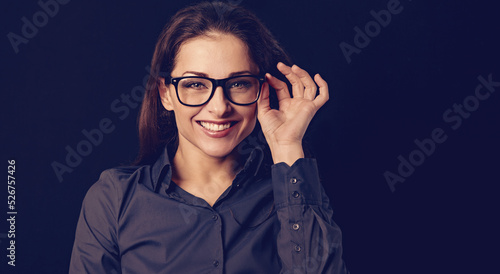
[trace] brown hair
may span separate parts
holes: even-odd
[[[212,32],[217,32],[233,35],[240,39],[248,46],[250,57],[257,65],[261,74],[268,72],[276,76],[281,75],[276,68],[276,64],[280,61],[290,65],[290,59],[269,31],[254,14],[242,7],[220,2],[203,2],[180,10],[172,17],[162,31],[156,44],[151,64],[151,70],[138,119],[138,125],[140,149],[134,164],[145,164],[150,163],[156,159],[164,146],[168,145],[169,153],[174,153],[178,145],[176,124],[173,111],[167,111],[161,103],[159,93],[159,77],[168,78],[175,65],[175,58],[181,45],[189,39]]]

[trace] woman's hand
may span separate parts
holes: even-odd
[[[322,79],[320,75],[316,74],[313,80],[309,74],[304,70],[295,65],[290,67],[280,62],[277,66],[278,70],[288,79],[292,86],[292,93],[293,97],[291,97],[286,83],[274,77],[268,73],[266,75],[267,83],[275,89],[279,103],[279,110],[271,109],[269,102],[269,87],[266,83],[263,87],[261,96],[258,102],[258,118],[262,128],[265,137],[270,147],[274,163],[284,162],[291,166],[298,159],[304,157],[302,146],[302,139],[310,122],[319,108],[324,105],[329,98],[328,87],[326,81]],[[317,88],[316,83],[319,87],[319,95],[316,96],[317,92]]]

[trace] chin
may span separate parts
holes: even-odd
[[[231,154],[236,146],[235,145],[231,146],[227,145],[220,144],[222,145],[217,145],[213,144],[215,145],[206,145],[200,148],[204,153],[205,154],[211,157],[218,158],[223,158]]]

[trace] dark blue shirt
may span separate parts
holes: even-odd
[[[246,161],[243,169],[238,172],[231,185],[212,206],[202,199],[188,193],[171,181],[172,172],[166,149],[153,165],[114,168],[104,171],[97,182],[90,188],[84,199],[77,227],[70,267],[70,273],[284,273],[348,273],[342,258],[341,231],[332,219],[332,209],[320,183],[315,159],[299,159],[291,167],[284,163],[272,165],[270,174],[262,171],[263,152],[259,149],[254,149]]]

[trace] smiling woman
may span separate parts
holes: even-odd
[[[91,187],[84,200],[76,234],[70,268],[71,273],[247,273],[348,273],[342,258],[341,232],[333,220],[329,201],[320,183],[315,159],[304,158],[302,139],[309,123],[317,111],[328,99],[328,84],[317,74],[314,79],[297,65],[289,66],[289,58],[270,33],[255,16],[245,9],[221,3],[202,3],[180,10],[166,26],[158,40],[152,62],[152,68],[139,119],[140,150],[135,166],[114,168],[103,172],[98,182]],[[241,146],[248,144],[247,139],[258,134],[264,134],[265,142],[254,147],[250,153],[241,153]],[[276,92],[279,108],[271,108],[270,92]],[[272,75],[282,74],[293,85],[291,94],[286,83]]]

